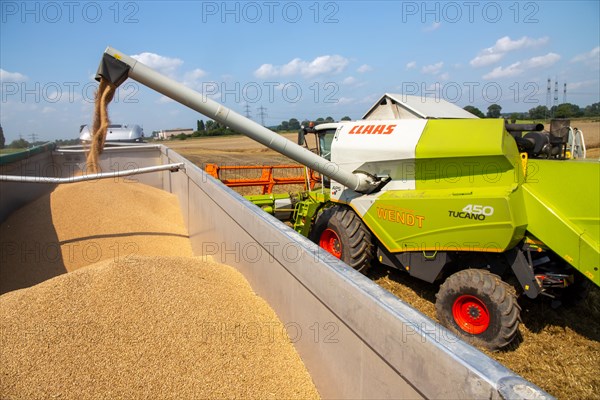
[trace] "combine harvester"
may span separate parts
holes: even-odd
[[[502,119],[440,119],[370,120],[319,125],[316,130],[319,154],[315,154],[184,86],[153,71],[133,59],[110,49],[101,66],[100,75],[117,85],[129,77],[271,148],[328,178],[328,188],[292,194],[273,194],[247,197],[250,201],[279,218],[291,221],[295,230],[363,274],[376,261],[403,270],[422,280],[442,283],[435,299],[439,322],[469,342],[494,350],[506,347],[518,336],[520,320],[519,294],[534,298],[542,295],[552,297],[555,305],[580,299],[585,293],[588,281],[600,286],[600,163],[588,160],[566,160],[575,147],[567,129],[542,132],[543,125],[506,124]],[[564,190],[567,183],[579,190]]]
[[[85,149],[49,147],[3,166],[0,221],[18,207],[53,189],[54,185],[82,180],[139,174],[136,180],[177,194],[195,253],[235,266],[281,318],[323,398],[441,398],[540,399],[551,398],[546,392],[515,374],[370,281],[356,270],[367,266],[375,257],[428,281],[448,274],[441,297],[451,325],[463,317],[458,333],[487,319],[486,331],[461,334],[501,344],[508,342],[520,313],[513,294],[499,276],[513,271],[528,296],[534,297],[557,285],[569,285],[576,269],[598,285],[598,163],[569,163],[550,160],[526,160],[500,122],[483,120],[355,122],[331,129],[331,160],[312,153],[110,47],[106,50],[98,74],[118,86],[129,77],[329,177],[331,189],[307,193],[307,197],[288,200],[295,210],[296,232],[266,213],[170,149],[160,145],[124,145],[106,148],[100,161],[103,172],[121,166],[116,172],[74,176],[85,168]],[[579,206],[560,183],[566,178],[586,180],[576,198],[589,197],[588,207]],[[328,253],[297,232],[318,240]],[[507,315],[514,320],[506,333]]]

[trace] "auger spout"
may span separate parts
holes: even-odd
[[[214,120],[237,131],[266,146],[360,193],[369,193],[375,190],[379,185],[376,180],[366,174],[354,174],[342,169],[337,165],[286,139],[274,132],[218,103],[204,95],[189,88],[180,83],[161,74],[133,58],[126,55],[109,46],[105,51],[95,79],[103,78],[118,86],[129,77],[150,88]]]

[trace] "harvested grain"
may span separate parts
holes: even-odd
[[[107,398],[273,398],[317,398],[318,394],[308,374],[274,313],[265,302],[254,294],[240,273],[227,266],[202,261],[198,258],[166,257],[135,257],[119,262],[105,261],[47,281],[31,288],[10,292],[0,297],[1,333],[0,398],[57,398],[66,399]]]
[[[95,101],[94,120],[91,139],[91,143],[87,159],[87,171],[94,173],[99,172],[99,156],[102,154],[107,133],[107,130],[110,123],[108,115],[108,105],[113,99],[116,89],[115,85],[102,78],[95,96]]]
[[[142,184],[124,180],[105,179],[58,186],[53,192],[38,199],[13,213],[0,227],[0,244],[2,263],[0,267],[0,293],[31,286],[57,275],[106,259],[117,260],[139,255],[192,256],[192,250],[176,197],[170,193]]]

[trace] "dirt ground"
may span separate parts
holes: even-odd
[[[587,299],[576,306],[553,309],[546,299],[529,300],[520,298],[523,322],[520,329],[521,340],[513,347],[504,351],[495,353],[485,352],[490,356],[558,398],[565,399],[595,399],[600,391],[600,377],[598,373],[600,366],[600,289],[593,286]],[[216,163],[220,165],[262,165],[293,164],[294,162],[245,137],[237,136],[181,141],[170,141],[166,144],[199,166],[204,167],[206,163]],[[435,309],[434,304],[437,287],[412,278],[398,271],[380,265],[373,268],[368,275],[378,284],[435,320]],[[594,121],[575,121],[571,125],[583,131],[589,158],[600,158],[600,120]],[[294,132],[283,136],[295,142],[297,136]]]

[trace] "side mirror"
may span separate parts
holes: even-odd
[[[298,132],[297,144],[303,146],[305,143],[305,130],[303,126],[302,126],[300,130]]]

